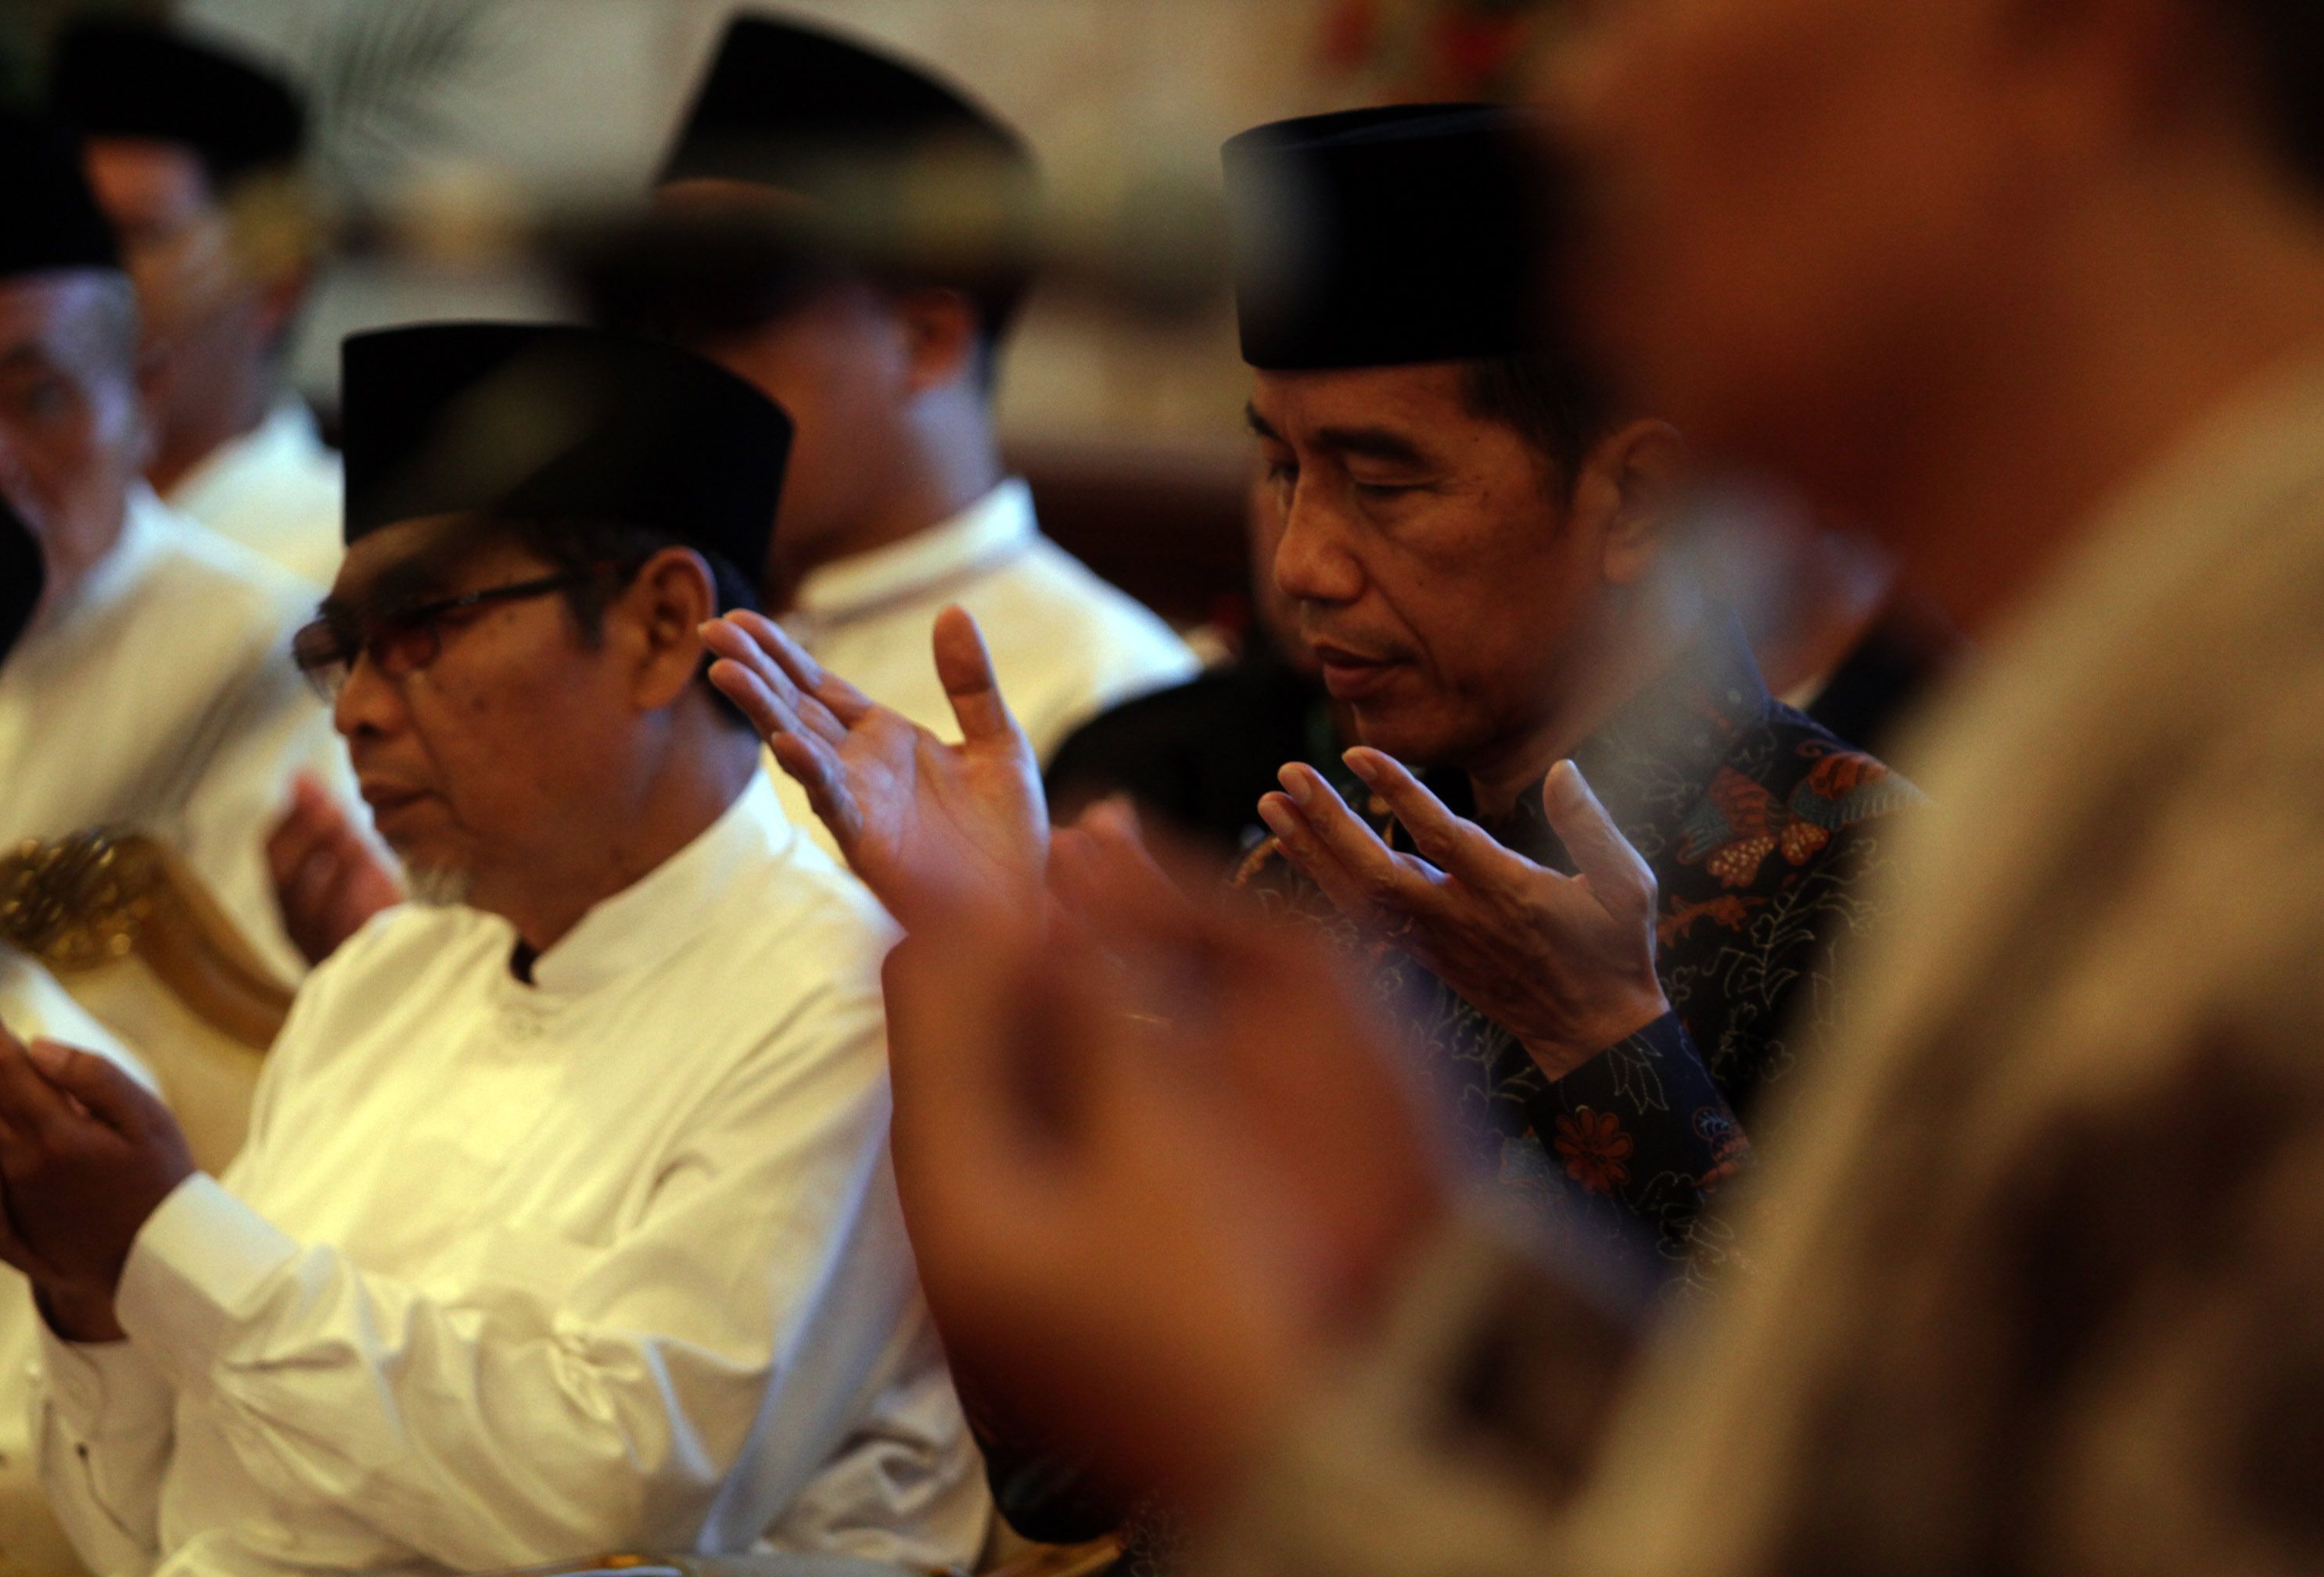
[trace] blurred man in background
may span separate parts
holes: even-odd
[[[54,837],[107,824],[138,826],[179,850],[266,960],[292,976],[303,966],[281,928],[262,844],[295,774],[309,770],[350,799],[344,758],[324,712],[288,665],[289,634],[310,606],[311,594],[287,572],[166,508],[141,476],[152,446],[138,384],[139,315],[112,233],[91,196],[75,140],[39,122],[0,121],[0,487],[38,538],[48,574],[42,602],[0,679],[0,841]]]
[[[1021,254],[1038,174],[1019,134],[951,84],[918,66],[817,27],[748,15],[729,25],[662,171],[658,209],[669,225],[641,265],[602,272],[594,283],[600,316],[668,334],[751,380],[795,414],[800,440],[767,575],[769,604],[808,649],[926,726],[948,731],[951,716],[927,664],[927,628],[939,607],[958,602],[977,615],[1037,750],[1045,761],[1070,729],[1112,703],[1192,675],[1194,657],[1157,617],[1085,569],[1039,533],[1026,484],[1005,474],[996,446],[992,403],[1001,351],[1030,277]],[[707,274],[683,266],[688,230],[748,238]],[[786,779],[787,804],[823,835]]]
[[[146,383],[155,437],[147,478],[172,507],[323,587],[337,570],[340,468],[302,400],[281,383],[281,360],[309,280],[311,242],[297,181],[304,119],[299,99],[279,77],[225,47],[174,27],[107,18],[75,23],[57,46],[50,89],[54,115],[84,134],[90,183],[117,233],[143,316]]]
[[[1666,562],[1692,479],[1679,430],[1610,401],[1572,355],[1540,335],[1537,280],[1557,252],[1523,112],[1452,104],[1351,112],[1272,124],[1234,137],[1224,149],[1242,353],[1255,371],[1248,419],[1286,519],[1272,567],[1303,641],[1365,748],[1289,767],[1257,807],[1275,836],[1244,874],[1269,883],[1286,862],[1300,880],[1277,889],[1382,947],[1383,988],[1402,998],[1488,1174],[1558,1210],[1588,1210],[1643,1231],[1670,1268],[1700,1268],[1726,1247],[1695,1218],[1745,1153],[1738,1123],[1791,1067],[1797,1024],[1822,1029],[1842,1013],[1823,961],[1837,939],[1869,929],[1878,912],[1860,887],[1885,856],[1887,814],[1918,797],[1882,765],[1770,697],[1732,616]],[[1491,956],[1471,928],[1508,891],[1583,872],[1616,913],[1570,916],[1573,928],[1523,964]],[[1592,835],[1593,792],[1630,847],[1645,853],[1636,916],[1619,912]]]
[[[74,1001],[39,963],[5,943],[0,943],[0,1022],[25,1039],[46,1039],[87,1049],[126,1069],[150,1086],[152,1080],[135,1056]],[[14,1269],[0,1273],[0,1489],[10,1504],[23,1507],[32,1501],[29,1372],[35,1356],[38,1323],[29,1287]],[[0,498],[0,671],[39,604],[46,576],[37,541],[14,510]],[[8,1556],[29,1569],[68,1569],[73,1558],[61,1529],[19,1516],[8,1527]]]
[[[34,1279],[48,1321],[36,1427],[50,1499],[89,1566],[106,1572],[476,1571],[626,1547],[732,1554],[754,1546],[935,1566],[974,1554],[988,1508],[898,1221],[887,1150],[888,1092],[875,970],[892,934],[873,903],[780,815],[752,733],[703,680],[698,623],[752,595],[740,566],[763,556],[789,431],[782,414],[742,381],[669,346],[564,327],[463,324],[383,331],[348,341],[344,381],[350,462],[346,562],[299,659],[335,704],[368,798],[424,901],[383,914],[307,981],[270,1056],[246,1145],[219,1180],[195,1173],[166,1111],[94,1059],[0,1038],[0,1170],[8,1202],[5,1256]]]
[[[2312,1399],[2324,1370],[2324,1068],[2315,1053],[2324,916],[2319,717],[2324,706],[2324,26],[2311,8],[2262,0],[2104,0],[2063,9],[2008,0],[1708,0],[1611,5],[1558,97],[1599,199],[1587,316],[1641,390],[1720,460],[1788,476],[1834,517],[1872,521],[1987,655],[1925,722],[1932,809],[1899,875],[1916,886],[1912,915],[1853,964],[1869,991],[1851,1053],[1803,1091],[1760,1181],[1756,1268],[1636,1378],[1610,1434],[1593,1424],[1614,1353],[1571,1259],[1553,1274],[1456,1227],[1392,1084],[1343,1057],[1365,1038],[1294,959],[1252,966],[1234,925],[1124,904],[1104,928],[1111,997],[1167,1001],[1166,1028],[1097,1012],[1058,943],[984,952],[942,936],[890,963],[894,1056],[945,1070],[950,1212],[914,1222],[927,1274],[960,1275],[945,1333],[961,1361],[1006,1363],[1031,1329],[1044,1361],[1014,1360],[1052,1425],[1104,1443],[1117,1469],[1210,1509],[1213,1572],[1687,1573],[2307,1571],[2324,1540]],[[1024,1140],[1023,1064],[1065,1034],[1075,1048],[1073,1121]],[[1318,1078],[1337,1101],[1333,1144],[1311,1133]]]

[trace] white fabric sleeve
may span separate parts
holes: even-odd
[[[38,1317],[38,1356],[30,1400],[32,1438],[39,1477],[51,1510],[88,1569],[98,1577],[145,1572],[159,1555],[157,1518],[161,1486],[171,1455],[174,1395],[164,1376],[126,1341],[81,1345],[62,1341]]]
[[[219,1427],[244,1468],[276,1497],[350,1513],[422,1560],[465,1571],[507,1566],[599,1547],[695,1548],[716,1519],[727,1478],[747,1449],[752,1487],[802,1485],[844,1439],[853,1401],[914,1296],[908,1252],[876,1202],[888,1192],[884,1050],[876,1001],[850,999],[813,1025],[793,1020],[781,1053],[761,1052],[706,1104],[628,1231],[600,1245],[486,1222],[472,1249],[490,1274],[447,1296],[369,1272],[330,1246],[295,1241],[208,1177],[191,1178],[148,1221],[131,1256],[116,1306],[134,1343]]]

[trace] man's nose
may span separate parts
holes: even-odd
[[[393,732],[407,716],[406,700],[398,683],[385,676],[367,655],[357,654],[333,704],[333,724],[342,736],[352,741],[360,734],[383,735]]]
[[[1361,567],[1351,549],[1344,515],[1304,475],[1295,486],[1286,507],[1284,527],[1274,558],[1273,575],[1279,593],[1297,602],[1343,604],[1354,601],[1363,587]]]

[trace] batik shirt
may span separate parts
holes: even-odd
[[[1865,879],[1886,862],[1889,814],[1920,799],[1911,784],[1768,694],[1733,620],[1715,616],[1681,659],[1581,745],[1572,758],[1621,831],[1650,864],[1659,888],[1657,972],[1673,1011],[1558,1080],[1545,1076],[1519,1041],[1398,949],[1363,939],[1267,844],[1244,865],[1245,884],[1314,919],[1350,946],[1371,946],[1381,976],[1474,1157],[1501,1185],[1568,1229],[1632,1250],[1639,1269],[1656,1278],[1680,1266],[1700,1277],[1731,1253],[1727,1228],[1702,1204],[1748,1157],[1745,1125],[1766,1089],[1788,1074],[1801,1047],[1829,1032],[1842,1008],[1829,961],[1833,945],[1874,926],[1882,910]],[[1427,785],[1448,807],[1538,864],[1571,875],[1575,867],[1547,822],[1536,784],[1505,819],[1477,818],[1465,776],[1437,772]],[[1411,842],[1354,779],[1335,772],[1335,780],[1395,847]]]

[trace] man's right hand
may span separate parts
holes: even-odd
[[[348,820],[339,804],[313,776],[303,773],[294,781],[290,807],[266,843],[266,860],[286,933],[310,964],[319,964],[375,914],[403,900],[405,895],[395,875],[383,864]]]
[[[1075,899],[1041,919],[998,907],[908,939],[886,964],[899,1194],[931,1308],[955,1368],[1042,1442],[1085,1452],[1103,1484],[1158,1491],[1189,1510],[1209,1499],[1350,1344],[1363,1342],[1451,1204],[1434,1147],[1366,994],[1312,938],[1235,907],[1224,894],[1168,881],[1130,841],[1103,827],[1061,837],[1060,859],[1079,867]]]
[[[851,867],[908,930],[918,930],[945,917],[994,903],[1038,903],[1048,852],[1048,824],[1038,761],[1000,692],[982,636],[965,611],[948,606],[935,622],[935,662],[964,739],[952,746],[822,668],[770,619],[742,611],[703,625],[703,639],[716,659],[708,676],[751,719],[785,771],[801,785]]]

